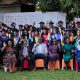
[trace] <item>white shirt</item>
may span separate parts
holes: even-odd
[[[42,43],[40,44],[35,44],[32,50],[33,53],[34,51],[34,54],[38,54],[39,53],[43,54],[48,53],[46,44]]]
[[[28,51],[27,47],[24,46],[23,51],[23,56],[26,57],[28,56]]]

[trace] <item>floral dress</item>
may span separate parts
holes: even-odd
[[[16,60],[15,49],[12,47],[7,47],[4,49],[5,53],[3,56],[3,62],[4,66],[8,67],[10,65],[16,64]]]

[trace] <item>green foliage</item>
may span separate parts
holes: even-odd
[[[40,9],[44,12],[45,11],[59,11],[60,9],[59,10],[60,6],[59,0],[39,0],[39,5]]]
[[[74,17],[80,17],[80,1],[78,0],[60,0],[60,6],[61,4],[60,11],[66,12],[67,14],[67,19],[69,20],[73,20]]]
[[[75,17],[80,17],[80,0],[38,0],[39,4],[38,6],[39,6],[41,11],[59,11],[67,13],[67,19],[71,20]]]

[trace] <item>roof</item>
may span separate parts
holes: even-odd
[[[1,0],[0,4],[12,4],[18,0]]]
[[[18,4],[25,4],[32,5],[36,4],[36,0],[1,0],[0,5],[6,5],[6,4],[8,5],[15,4],[13,5]]]

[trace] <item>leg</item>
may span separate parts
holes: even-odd
[[[78,60],[78,71],[80,71],[80,59],[76,59]]]
[[[56,61],[52,61],[52,69],[54,72],[55,66]]]
[[[65,62],[66,64],[66,65],[65,69],[68,70],[69,68],[69,61]]]
[[[9,64],[9,71],[12,72],[12,64]]]
[[[49,62],[50,72],[51,70],[52,67],[51,66],[52,62],[50,60]]]

